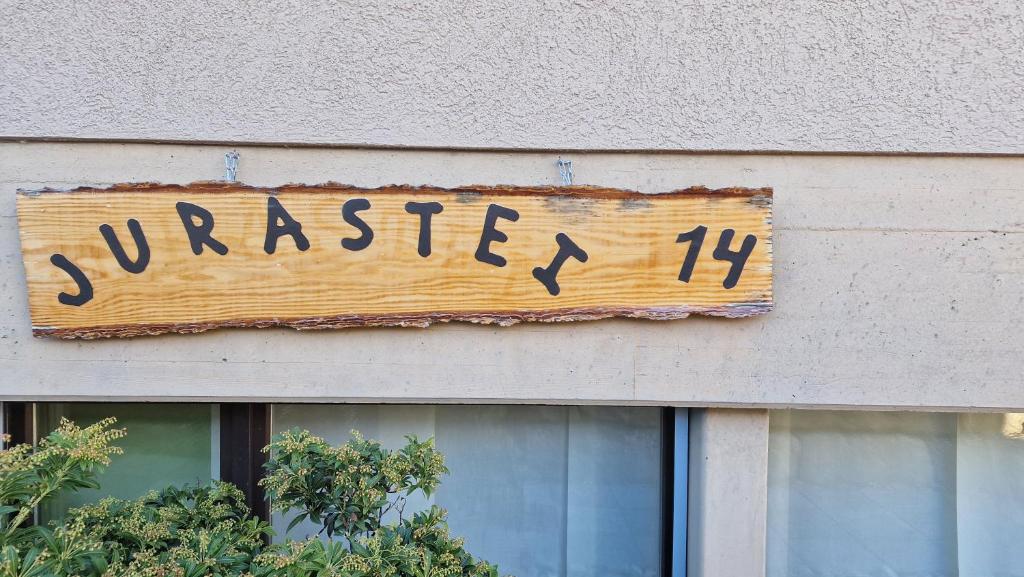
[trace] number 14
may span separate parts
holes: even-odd
[[[724,229],[721,233],[716,247],[712,255],[715,260],[731,262],[731,267],[723,282],[723,287],[730,290],[736,286],[745,264],[752,252],[757,240],[755,236],[748,234],[743,241],[739,251],[732,251],[730,247],[735,234],[734,229]],[[680,271],[679,280],[683,282],[689,282],[708,229],[702,225],[690,231],[678,235],[677,243],[690,242],[689,246]]]

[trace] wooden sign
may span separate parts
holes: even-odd
[[[366,326],[426,326],[433,322],[454,320],[507,325],[522,321],[572,321],[617,316],[675,320],[693,313],[735,318],[767,312],[772,308],[771,189],[690,189],[654,195],[594,187],[469,187],[452,189],[400,186],[366,189],[334,184],[261,188],[232,183],[202,182],[189,185],[125,184],[103,189],[19,192],[18,213],[34,334],[84,338],[201,331],[216,327],[262,327],[280,325],[303,329]]]

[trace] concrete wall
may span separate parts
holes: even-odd
[[[742,406],[844,406],[928,409],[1024,409],[1024,342],[1020,338],[1024,312],[1024,158],[999,158],[639,154],[573,154],[578,182],[658,192],[688,185],[775,187],[775,312],[744,320],[694,318],[672,322],[618,320],[568,324],[527,324],[506,328],[459,324],[420,329],[373,329],[298,333],[284,329],[214,331],[203,334],[79,342],[32,339],[17,236],[14,195],[15,189],[146,180],[181,183],[222,176],[224,147],[124,144],[5,143],[0,152],[0,398],[233,399],[247,398],[304,401],[501,401]],[[251,184],[338,181],[370,186],[395,182],[436,185],[557,183],[553,154],[242,147],[239,179]]]
[[[312,0],[259,2],[234,0],[0,1],[0,136],[373,144],[399,146],[607,149],[1022,152],[1024,143],[1024,9],[1018,0],[878,0],[847,2],[825,0],[680,2],[673,0],[490,0],[485,2]]]
[[[686,577],[753,576],[764,574],[766,559],[767,481],[769,421],[769,411],[709,409],[701,411],[691,411],[690,424]]]

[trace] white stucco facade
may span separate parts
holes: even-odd
[[[12,137],[230,141],[359,145],[557,149],[878,151],[1020,153],[1024,139],[1024,14],[1016,0],[914,0],[751,2],[600,1],[364,2],[326,0],[257,2],[224,1],[78,2],[0,2],[0,103],[0,135]]]
[[[1010,412],[1024,409],[1024,8],[1016,0],[720,2],[410,2],[284,1],[0,2],[0,401],[178,401],[598,404],[700,407],[690,415],[689,576],[761,575],[764,565],[769,408]],[[557,157],[572,159],[577,183],[658,192],[692,186],[774,188],[774,312],[749,319],[620,320],[499,327],[457,323],[421,328],[297,332],[289,329],[224,329],[193,335],[74,341],[32,338],[15,207],[15,190],[151,181],[181,183],[222,178],[228,150],[241,152],[238,180],[255,186],[334,181],[359,185],[558,184]]]

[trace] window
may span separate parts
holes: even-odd
[[[124,448],[124,454],[113,456],[111,465],[99,479],[102,489],[81,491],[62,495],[50,501],[40,515],[43,520],[60,518],[67,509],[98,500],[103,497],[135,498],[153,489],[161,489],[169,485],[207,483],[212,478],[219,478],[218,406],[198,404],[92,403],[39,403],[36,408],[37,434],[43,435],[55,428],[62,416],[82,426],[92,424],[111,415],[118,419],[117,427],[127,429],[128,435],[115,444]]]
[[[821,411],[778,411],[771,414],[769,460],[768,571],[769,577],[850,575],[865,576],[1024,576],[1024,516],[1024,414],[958,414]]]
[[[63,416],[83,426],[113,415],[129,434],[116,443],[125,449],[99,479],[102,488],[57,496],[40,511],[39,521],[59,520],[68,509],[109,496],[132,498],[172,485],[205,483],[218,478],[236,483],[245,493],[255,514],[268,518],[267,507],[257,483],[262,473],[263,448],[272,432],[304,427],[335,445],[347,441],[353,429],[390,447],[401,446],[407,433],[434,439],[451,472],[430,499],[418,494],[409,500],[406,513],[436,504],[448,510],[453,535],[464,537],[473,554],[499,565],[502,573],[543,577],[579,577],[599,574],[606,577],[685,576],[688,427],[688,410],[650,407],[587,407],[503,405],[397,405],[64,403],[5,404],[4,430],[34,430],[36,438],[52,430]],[[303,539],[319,530],[308,522],[285,532],[293,514],[270,516],[277,533],[276,540]]]
[[[451,472],[430,501],[447,509],[453,534],[465,537],[469,551],[498,565],[502,573],[540,577],[578,577],[594,575],[632,577],[663,575],[665,496],[663,456],[665,425],[661,408],[514,406],[273,405],[272,427],[274,431],[303,427],[335,444],[347,440],[351,428],[392,447],[401,443],[403,435],[413,433],[422,438],[433,437]],[[316,531],[311,525],[298,525],[288,536],[300,539]],[[274,524],[280,540],[291,516],[274,515]],[[408,507],[429,506],[424,498]]]

